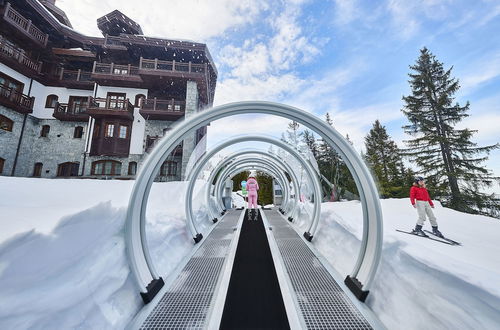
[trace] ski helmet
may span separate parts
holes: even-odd
[[[424,181],[424,178],[420,176],[419,177],[415,177],[415,181],[414,182],[418,184],[419,181]]]

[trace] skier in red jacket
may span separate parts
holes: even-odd
[[[426,215],[428,216],[433,230],[433,234],[439,237],[443,237],[442,233],[438,229],[438,225],[436,221],[436,218],[433,213],[431,208],[434,208],[434,205],[425,186],[424,177],[416,177],[413,185],[410,190],[410,200],[414,208],[416,208],[418,213],[418,219],[415,228],[412,232],[417,235],[421,236],[425,236],[425,234],[422,230],[422,228],[426,219]]]

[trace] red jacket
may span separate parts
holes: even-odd
[[[410,198],[412,205],[415,205],[415,200],[426,201],[428,201],[431,206],[435,206],[434,205],[432,201],[426,188],[417,186],[412,186],[410,190]]]

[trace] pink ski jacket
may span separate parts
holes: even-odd
[[[249,194],[251,193],[255,193],[259,190],[259,186],[257,180],[254,178],[249,178],[247,181],[247,183],[246,188]]]

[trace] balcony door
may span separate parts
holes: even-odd
[[[107,93],[108,107],[112,109],[116,108],[119,109],[124,108],[124,106],[126,95],[125,93]]]
[[[73,113],[78,114],[76,113],[81,113],[86,112],[88,104],[88,97],[70,96],[69,99],[68,104],[69,102],[69,107]]]

